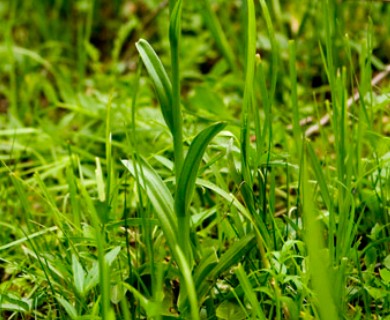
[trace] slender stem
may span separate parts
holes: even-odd
[[[177,7],[171,9],[170,43],[171,55],[172,77],[172,104],[173,124],[174,130],[173,135],[175,163],[176,177],[180,177],[181,168],[184,160],[183,153],[183,121],[180,106],[180,59],[179,54],[181,26],[181,0]],[[172,5],[173,1],[170,1],[170,8]]]

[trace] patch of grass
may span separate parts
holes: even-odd
[[[389,69],[390,7],[386,2],[354,1],[215,1],[97,1],[74,1],[5,2],[0,4],[1,29],[0,34],[0,182],[0,319],[248,319],[388,319],[390,307],[390,126]]]

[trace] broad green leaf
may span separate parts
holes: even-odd
[[[309,183],[309,178],[307,166],[306,154],[304,153],[302,164],[301,193],[301,201],[303,205],[303,214],[305,221],[305,242],[308,250],[309,270],[311,277],[312,285],[314,293],[318,296],[318,309],[321,319],[338,319],[338,311],[335,299],[334,298],[338,293],[330,272],[329,263],[329,256],[325,252],[325,248],[322,225],[318,219],[318,214],[313,202],[313,190]]]
[[[31,301],[26,299],[21,298],[11,294],[6,295],[2,294],[0,294],[0,310],[7,310],[11,311],[28,312],[31,308]]]
[[[258,229],[255,219],[244,205],[232,194],[227,192],[212,182],[200,179],[197,179],[196,183],[200,186],[211,190],[226,200],[230,204],[236,208],[242,216],[246,218],[248,222],[252,224],[255,231],[257,235],[266,240],[266,244],[269,237],[267,230],[264,231],[265,226],[260,225]],[[236,224],[236,228],[242,228],[242,226],[237,226]]]
[[[157,317],[162,314],[161,313],[161,304],[158,302],[156,302],[146,298],[145,296],[132,286],[125,282],[121,283],[125,289],[129,290],[140,303],[140,304],[146,313],[149,319],[150,318]]]
[[[118,304],[124,298],[127,291],[128,290],[124,288],[123,285],[119,284],[115,284],[115,285],[111,287],[111,302],[114,304]]]
[[[172,86],[168,76],[163,66],[161,61],[149,43],[145,39],[141,39],[136,43],[136,47],[147,70],[155,86],[157,97],[160,103],[164,119],[171,132],[175,131],[174,130],[174,124],[172,109]]]
[[[202,258],[196,268],[194,274],[194,278],[197,284],[199,284],[206,280],[207,283],[210,272],[215,268],[215,267],[218,263],[218,258],[216,254],[216,250],[212,247],[208,247],[204,250]]]
[[[75,255],[72,255],[72,266],[73,278],[76,291],[82,296],[84,296],[86,292],[85,291],[85,279],[86,275],[84,270],[82,266]]]
[[[164,233],[168,241],[172,243],[176,243],[177,227],[177,221],[174,215],[174,208],[173,210],[174,201],[168,188],[157,173],[144,159],[140,158],[139,163],[135,164],[134,161],[128,160],[122,160],[122,162],[134,177],[136,174],[136,170],[140,170],[139,179],[141,186],[146,192],[150,201],[155,209],[155,213],[159,220]],[[140,168],[134,168],[137,164]]]
[[[231,302],[227,300],[225,300],[217,307],[216,312],[216,316],[220,319],[226,320],[233,319],[238,320],[247,319],[247,316],[245,312],[239,304]]]
[[[213,262],[213,257],[208,258],[209,262],[210,263],[206,264],[201,263],[194,273],[194,279],[197,290],[198,295],[201,302],[205,299],[210,289],[212,288],[213,284],[220,275],[220,274],[228,269],[242,260],[246,253],[250,251],[254,247],[256,243],[256,239],[254,234],[250,234],[245,236],[238,241],[231,245],[229,249],[222,255],[217,263]]]
[[[88,271],[87,278],[86,276],[85,283],[85,292],[88,292],[93,288],[99,283],[99,265],[97,261],[94,261],[93,265],[92,266]]]
[[[227,124],[220,122],[209,127],[200,132],[192,142],[186,157],[184,163],[177,185],[177,191],[175,201],[175,208],[178,216],[182,216],[187,214],[188,208],[191,202],[195,187],[195,183],[199,167],[205,151],[212,138],[223,129]]]
[[[212,138],[227,125],[224,123],[220,122],[205,129],[198,134],[192,142],[184,162],[177,184],[177,188],[175,202],[175,209],[178,220],[178,240],[189,263],[192,264],[192,253],[190,243],[190,222],[188,210],[192,199],[195,188],[195,183],[199,167],[205,151]]]
[[[138,163],[130,160],[122,160],[122,162],[132,175],[136,177],[136,170],[140,170],[139,179],[141,186],[146,192],[150,201],[155,209],[155,213],[160,221],[160,224],[169,246],[181,272],[185,290],[180,292],[181,295],[185,293],[191,307],[191,315],[194,320],[199,319],[199,317],[196,313],[198,310],[198,305],[195,287],[190,266],[178,243],[177,238],[178,231],[177,220],[174,214],[174,201],[168,188],[154,169],[143,159],[139,158]]]
[[[189,104],[189,108],[197,112],[200,116],[204,116],[210,118],[220,119],[218,120],[220,121],[224,119],[228,120],[232,120],[229,110],[226,108],[222,97],[215,92],[215,88],[208,85],[203,84],[194,88],[194,94],[188,100]]]
[[[390,255],[387,255],[383,262],[383,264],[386,268],[390,270]]]
[[[122,247],[118,246],[116,247],[107,253],[105,255],[105,260],[108,265],[111,266],[112,263],[118,255]]]
[[[374,300],[379,300],[384,298],[388,295],[388,291],[385,289],[381,288],[377,288],[369,286],[364,286],[364,287],[370,295]]]
[[[390,284],[390,271],[384,268],[379,270],[380,275],[383,281],[386,285]]]

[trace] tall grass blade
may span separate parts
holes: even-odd
[[[255,62],[256,46],[255,40],[256,36],[255,11],[253,0],[246,0],[247,12],[246,39],[246,51],[245,62],[246,60],[245,76],[243,110],[241,132],[242,171],[245,182],[251,187],[252,185],[252,178],[250,174],[250,163],[249,151],[250,145],[249,141],[250,129],[249,116],[252,109]]]
[[[301,191],[302,198],[304,219],[305,223],[305,242],[308,249],[309,261],[309,270],[313,285],[314,295],[315,293],[318,308],[321,319],[339,319],[339,317],[334,299],[332,279],[330,272],[331,269],[329,255],[326,253],[323,238],[323,230],[317,215],[318,209],[317,211],[313,204],[313,196],[312,188],[309,183],[309,179],[305,156],[303,160],[301,185],[303,190]]]
[[[278,72],[278,63],[279,59],[278,56],[279,52],[272,20],[267,4],[265,0],[259,0],[261,8],[262,9],[266,24],[268,33],[270,39],[272,52],[271,58],[270,73],[270,81],[271,81],[269,93],[270,101],[272,102],[274,98],[276,87]]]
[[[211,33],[215,41],[217,46],[226,60],[232,70],[235,71],[237,68],[235,62],[234,54],[221,25],[212,8],[209,0],[201,0],[201,13],[205,22]]]
[[[298,101],[297,75],[296,64],[296,45],[295,41],[291,40],[289,42],[289,71],[290,75],[291,95],[291,101],[293,113],[293,133],[295,142],[297,145],[297,155],[301,155],[302,143],[301,144],[302,138],[302,131],[299,123],[300,117]]]
[[[183,121],[180,106],[180,55],[179,51],[180,47],[181,29],[182,0],[177,0],[170,17],[169,35],[171,54],[172,80],[172,115],[173,127],[171,131],[172,133],[174,145],[175,165],[176,176],[177,178],[180,174],[183,162]]]
[[[110,277],[109,279],[110,268],[105,258],[105,253],[106,243],[104,235],[102,232],[101,220],[97,211],[94,204],[93,200],[88,193],[85,187],[82,183],[79,183],[79,189],[83,198],[85,202],[86,208],[90,216],[92,225],[94,229],[97,250],[98,258],[99,282],[100,287],[101,301],[101,312],[103,319],[110,319],[112,314],[112,309],[110,303]],[[87,283],[91,281],[86,280]]]
[[[336,234],[336,220],[335,216],[333,200],[330,194],[327,181],[322,169],[318,158],[310,143],[307,143],[306,146],[307,152],[310,159],[319,188],[322,198],[329,213],[329,225],[328,230],[329,234],[328,241],[328,247],[330,251],[330,257],[334,257],[336,248],[335,247],[334,241]]]
[[[238,279],[245,293],[245,297],[248,299],[250,304],[251,304],[253,311],[252,318],[258,318],[256,319],[266,320],[266,318],[262,309],[257,299],[256,294],[253,289],[251,284],[241,264],[240,264],[236,270],[236,274]]]

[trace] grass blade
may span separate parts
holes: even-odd
[[[302,191],[303,213],[305,221],[305,242],[308,249],[309,261],[310,265],[309,266],[314,291],[317,296],[319,313],[322,319],[339,319],[334,299],[334,293],[332,289],[332,281],[330,273],[329,257],[326,253],[323,238],[323,231],[319,220],[316,214],[317,211],[313,204],[313,195],[312,188],[309,184],[309,178],[306,165],[306,158],[304,156],[302,170]]]
[[[261,308],[259,303],[257,300],[256,295],[244,270],[241,264],[240,264],[236,270],[236,274],[245,293],[245,295],[249,301],[252,306],[254,314],[256,314],[256,318],[264,320],[266,319],[262,309]]]
[[[211,33],[215,41],[217,46],[233,71],[236,71],[237,68],[235,63],[234,54],[232,49],[228,41],[220,23],[212,9],[211,5],[209,0],[202,0],[201,3],[202,8],[201,13],[205,22]]]

